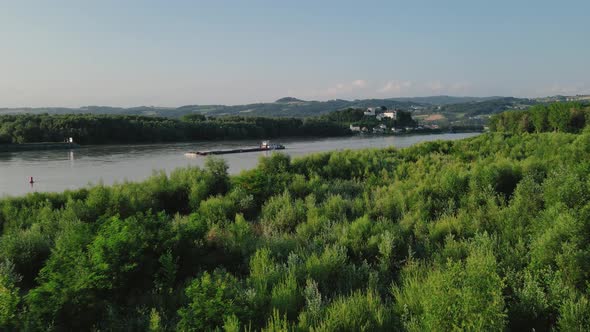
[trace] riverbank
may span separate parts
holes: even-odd
[[[360,136],[376,137],[383,136],[387,137],[394,136],[401,136],[405,137],[410,136],[435,135],[470,133],[483,133],[485,130],[471,129],[459,129],[455,130],[441,129],[428,129],[418,129],[406,130],[399,132],[383,131],[385,132],[372,132],[350,133],[346,135],[330,136],[288,136],[282,137],[280,136],[273,139],[278,141],[332,139]],[[129,146],[130,142],[121,142],[120,144],[112,143],[81,145],[76,143],[54,142],[41,142],[37,143],[5,144],[0,144],[0,153],[51,150],[62,150],[77,149],[83,147],[108,146]],[[228,139],[218,138],[211,140],[206,140],[186,141],[182,140],[169,142],[148,142],[130,143],[136,145],[143,145],[150,146],[160,144],[196,144],[205,142],[216,143],[232,142],[236,140]],[[248,138],[243,141],[248,141],[257,142],[255,138]]]
[[[0,152],[16,152],[25,151],[48,150],[60,150],[75,149],[81,146],[75,143],[57,142],[40,142],[38,143],[33,143],[11,144],[0,144]]]
[[[398,131],[387,131],[389,130],[376,131],[358,132],[354,135],[361,136],[401,136],[424,135],[433,135],[450,134],[473,133],[482,133],[487,132],[482,128],[471,128],[451,129],[453,130],[445,129],[429,129],[426,128],[422,129],[413,129],[407,130],[403,129]]]

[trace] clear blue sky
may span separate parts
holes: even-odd
[[[31,106],[70,106],[93,105],[132,106],[142,105],[171,106],[218,103],[229,104],[269,101],[285,96],[320,100],[436,95],[440,94],[485,96],[494,95],[536,96],[563,94],[590,93],[590,1],[499,0],[493,1],[374,1],[318,0],[278,1],[247,0],[239,1],[72,0],[2,1],[0,8],[0,107]]]

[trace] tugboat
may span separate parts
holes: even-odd
[[[280,150],[285,149],[285,146],[275,143],[270,143],[270,141],[264,141],[260,143],[260,148],[263,150]]]
[[[215,155],[237,153],[256,152],[263,151],[278,150],[282,150],[286,148],[282,144],[270,143],[270,141],[262,141],[258,147],[246,148],[229,149],[217,150],[211,150],[188,152],[184,154],[190,156],[201,155],[199,156]]]

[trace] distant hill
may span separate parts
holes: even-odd
[[[463,113],[476,115],[497,113],[504,110],[529,105],[535,102],[530,100],[510,97],[468,97],[433,96],[427,97],[348,100],[339,99],[324,101],[307,101],[291,97],[281,98],[274,102],[239,105],[187,105],[174,108],[143,106],[128,108],[101,106],[88,106],[77,108],[0,108],[0,114],[30,113],[35,114],[47,113],[52,114],[113,114],[158,116],[176,118],[195,113],[211,116],[237,115],[246,116],[289,117],[306,117],[323,115],[335,111],[350,108],[360,108],[384,106],[390,109],[410,110],[421,109],[420,113],[442,112],[447,113]]]
[[[530,99],[525,99],[510,97],[498,97],[500,98],[466,102],[462,103],[443,105],[440,107],[440,111],[444,113],[463,113],[469,116],[486,115],[501,113],[501,112],[512,109],[525,109],[537,103],[537,101]]]
[[[299,102],[303,102],[305,101],[296,98],[290,97],[283,97],[285,98],[281,98],[275,101],[275,103],[284,103]]]
[[[145,115],[177,118],[188,114],[199,113],[211,116],[237,115],[248,116],[289,117],[304,117],[317,116],[352,107],[373,107],[382,106],[399,109],[407,109],[416,103],[387,99],[372,99],[349,101],[340,99],[325,101],[306,101],[290,97],[286,97],[270,103],[260,103],[241,105],[187,105],[175,108],[150,107],[146,106],[127,108],[96,106],[90,106],[78,108],[8,108],[0,109],[0,114],[23,113],[39,114],[43,113],[56,114],[80,114],[84,113],[101,114]]]
[[[391,98],[392,99],[402,101],[406,101],[425,104],[438,105],[457,104],[462,103],[483,101],[504,98],[499,96],[481,97],[461,97],[441,95],[439,96],[413,97]]]

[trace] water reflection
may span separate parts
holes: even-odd
[[[5,152],[1,153],[0,154],[0,162],[9,161],[13,158],[12,157],[13,153]]]

